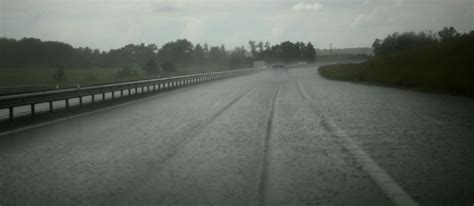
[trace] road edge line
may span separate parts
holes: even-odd
[[[340,129],[334,121],[330,120],[323,116],[323,125],[328,129],[333,132],[333,135],[337,136],[341,143],[345,148],[355,159],[363,168],[365,171],[377,185],[393,203],[397,206],[416,206],[419,204],[412,199],[410,195],[404,191],[400,185],[393,180],[388,173],[384,170],[363,150],[342,130]],[[307,101],[311,100],[298,80],[298,87],[303,97]]]

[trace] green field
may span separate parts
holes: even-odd
[[[58,85],[62,88],[67,87],[73,87],[78,84],[82,86],[100,84],[122,81],[134,80],[147,78],[146,74],[141,70],[135,69],[136,74],[137,75],[125,78],[120,78],[116,75],[119,70],[118,68],[89,68],[81,69],[83,68],[66,69],[64,70],[65,76],[65,80],[61,82],[54,81],[53,74],[58,70],[54,68],[0,68],[0,88],[10,87],[35,86],[54,88]]]

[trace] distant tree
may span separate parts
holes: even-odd
[[[316,60],[316,50],[312,44],[310,43],[312,42],[308,42],[306,46],[306,48],[304,52],[304,59],[310,63],[314,63]]]
[[[282,42],[276,49],[276,53],[280,53],[276,55],[285,62],[288,63],[290,63],[299,60],[300,54],[299,46],[296,44],[289,41],[284,41],[286,42]]]
[[[256,47],[257,49],[256,41],[251,40],[248,42],[250,50],[253,56],[255,57],[257,56],[257,52]]]
[[[194,62],[204,62],[204,60],[206,56],[206,54],[203,47],[199,44],[197,44],[194,48],[193,52]]]
[[[383,40],[377,39],[373,42],[372,47],[374,50],[375,55],[383,55],[396,53],[402,51],[437,43],[437,39],[430,32],[427,34],[423,32],[418,33],[410,32],[400,33],[394,33],[384,38]]]
[[[380,54],[380,48],[382,44],[382,41],[381,40],[377,38],[373,43],[372,46],[373,49],[375,54],[377,55]]]
[[[257,47],[259,50],[258,49],[259,53],[262,53],[264,50],[264,43],[261,41],[259,41],[257,45]]]
[[[53,74],[52,78],[59,84],[59,83],[63,83],[66,79],[66,75],[64,71],[64,67],[60,66]]]
[[[269,42],[267,40],[264,45],[265,50],[270,50],[271,46]]]
[[[155,75],[159,74],[159,67],[156,62],[152,59],[151,59],[149,60],[148,60],[143,68],[143,69],[147,74],[151,75]]]
[[[192,61],[193,49],[194,47],[192,43],[185,39],[181,39],[173,42],[169,42],[164,45],[163,46],[158,52],[158,57],[162,63],[163,62],[171,63],[174,65],[181,67],[185,67],[189,65]]]
[[[223,44],[221,44],[220,48],[219,48],[222,55],[223,53],[223,56],[226,56],[227,53],[226,52],[225,45]]]
[[[209,52],[209,47],[207,43],[204,43],[203,47],[203,51],[205,54],[206,56]]]
[[[205,54],[204,49],[200,44],[197,44],[194,48],[193,52],[195,56],[202,58],[203,58]]]
[[[457,37],[459,37],[459,34],[454,27],[445,27],[440,31],[438,32],[438,36],[439,36],[441,41],[443,42],[451,40]]]
[[[218,62],[222,60],[226,57],[225,47],[221,46],[221,48],[217,47],[211,47],[209,52],[209,56],[210,60],[214,62]]]
[[[161,66],[164,71],[168,73],[172,73],[176,71],[175,65],[173,63],[169,62],[166,62],[161,65]]]
[[[248,60],[245,54],[246,52],[245,48],[243,47],[236,47],[231,54],[229,60],[229,65],[230,69],[238,69],[242,68],[249,67],[251,63],[251,61],[248,61]]]

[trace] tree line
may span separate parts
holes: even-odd
[[[474,35],[474,31],[467,33],[462,34],[457,32],[454,27],[444,27],[443,29],[436,33],[430,31],[426,32],[414,33],[416,32],[394,33],[389,35],[382,40],[381,39],[377,39],[373,42],[372,47],[376,56],[381,55],[394,54],[403,51],[437,44],[444,43],[451,41],[459,40]]]
[[[250,50],[254,58],[258,60],[263,60],[267,62],[281,62],[288,63],[300,61],[305,61],[313,64],[316,60],[316,50],[310,41],[306,44],[302,42],[295,42],[285,41],[279,44],[275,45],[271,45],[268,41],[264,43],[261,41],[257,42],[252,40],[249,43]]]
[[[206,43],[195,45],[185,39],[179,39],[165,44],[160,48],[155,44],[129,44],[120,48],[106,51],[84,47],[75,48],[67,43],[51,41],[44,41],[34,38],[24,38],[19,40],[4,38],[0,38],[0,68],[31,67],[81,68],[107,67],[124,68],[123,75],[127,75],[127,72],[132,72],[130,68],[141,68],[149,74],[170,73],[178,72],[185,73],[191,73],[251,67],[254,60],[264,60],[268,62],[282,62],[289,63],[297,61],[315,62],[316,58],[316,51],[313,45],[309,42],[307,44],[300,42],[293,43],[288,41],[275,45],[268,43],[249,41],[250,52],[242,46],[231,50],[226,50],[225,45],[211,46]]]
[[[340,80],[369,82],[387,85],[392,85],[410,88],[415,88],[430,92],[439,92],[460,95],[466,95],[474,97],[474,83],[473,79],[474,75],[474,30],[467,33],[459,33],[452,27],[446,27],[436,33],[394,33],[381,40],[374,41],[375,56],[367,61],[362,63],[338,64],[322,66],[318,69],[321,75],[326,78]]]

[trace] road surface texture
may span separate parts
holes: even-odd
[[[344,82],[325,80],[318,75],[316,66],[283,71],[268,71],[187,88],[152,97],[119,107],[39,127],[0,136],[0,205],[7,205],[417,205],[473,205],[474,199],[474,99],[432,94]]]

